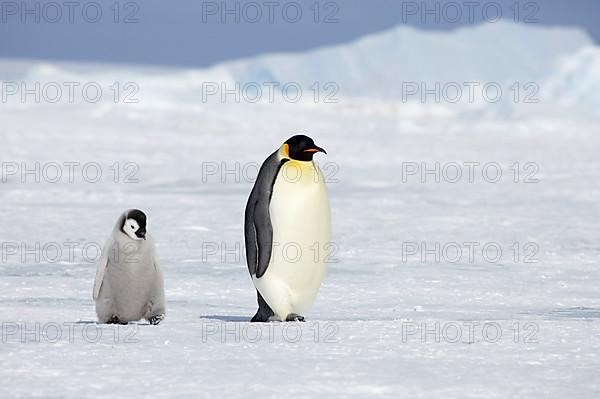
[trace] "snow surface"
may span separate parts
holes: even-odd
[[[105,98],[98,103],[0,103],[2,162],[25,162],[29,169],[34,162],[98,162],[104,175],[98,183],[87,183],[78,168],[73,183],[21,182],[21,175],[7,176],[0,191],[0,242],[4,243],[0,268],[0,397],[80,398],[89,397],[329,397],[504,398],[508,397],[591,398],[599,397],[600,343],[600,252],[599,119],[575,107],[548,98],[538,104],[519,104],[506,111],[501,103],[458,110],[447,104],[407,104],[364,97],[341,96],[338,104],[295,103],[221,104],[199,102],[198,86],[207,79],[231,79],[226,66],[200,71],[2,61],[1,80],[54,81],[138,82],[139,104],[115,104]],[[327,169],[333,218],[333,241],[339,247],[306,324],[254,325],[246,322],[255,313],[255,293],[242,256],[209,254],[207,244],[233,249],[243,242],[242,214],[254,175],[203,176],[203,167],[235,168],[260,162],[289,136],[297,132],[309,133],[330,154],[317,159]],[[96,265],[80,252],[84,244],[104,242],[121,211],[135,206],[149,215],[149,231],[154,235],[166,280],[167,318],[157,327],[141,323],[120,329],[116,340],[114,327],[96,325],[91,292]],[[497,162],[504,170],[499,183],[487,183],[477,168],[474,183],[422,182],[418,177],[402,181],[402,163]],[[504,255],[498,263],[487,262],[479,251],[472,262],[465,256],[457,263],[401,255],[404,242],[449,243],[499,243]],[[26,243],[29,249],[36,244],[59,243],[64,252],[59,262],[7,254],[7,243]],[[537,183],[514,183],[510,165],[538,164]],[[579,69],[564,63],[567,48],[546,59],[543,71]],[[573,60],[590,57],[598,50],[581,50],[588,40],[573,40]],[[542,39],[535,27],[511,38],[527,54],[527,34]],[[122,183],[126,162],[138,164],[137,183]],[[525,243],[538,244],[537,263],[523,263]],[[114,184],[111,166],[118,161],[121,169],[120,182]],[[64,242],[81,243],[70,260]],[[516,263],[509,247],[516,242],[522,247]],[[425,334],[422,329],[434,330],[437,322],[445,332]],[[54,344],[56,324],[61,326],[62,337]],[[587,77],[599,79],[590,61]],[[470,337],[467,322],[479,323]],[[460,30],[457,41],[469,36],[468,30]],[[91,342],[99,329],[102,333],[98,343]],[[35,331],[37,321],[48,336]],[[456,325],[463,335],[454,341]],[[495,343],[495,327],[503,333]]]

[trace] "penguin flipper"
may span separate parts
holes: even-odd
[[[255,275],[257,268],[258,251],[256,230],[254,224],[254,209],[256,205],[253,201],[254,192],[253,191],[246,207],[245,214],[244,228],[245,238],[245,247],[247,263],[250,275]]]
[[[245,238],[247,261],[250,274],[259,278],[263,276],[267,269],[271,258],[273,233],[269,210],[270,201],[274,183],[278,172],[282,164],[278,158],[276,152],[269,157],[262,165],[255,184],[247,204],[245,212]]]
[[[93,298],[96,301],[99,297],[100,290],[102,285],[105,272],[108,265],[108,255],[110,247],[108,242],[102,250],[102,255],[97,266],[97,269],[94,283]]]
[[[267,269],[270,261],[272,250],[272,241],[273,233],[267,201],[259,201],[253,206],[249,204],[246,211],[245,232],[246,250],[248,266],[250,275],[259,278],[263,276]]]
[[[256,277],[258,278],[262,277],[267,270],[270,262],[272,251],[273,230],[272,225],[270,220],[269,207],[267,202],[266,206],[263,204],[259,204],[255,210],[255,221],[254,226],[256,233],[258,254],[257,259]]]

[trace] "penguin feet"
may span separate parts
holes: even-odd
[[[293,314],[289,314],[286,318],[286,322],[296,321],[297,322],[305,322],[305,320],[304,316],[292,313]]]
[[[114,315],[105,323],[108,324],[114,324],[125,325],[129,323],[125,322],[124,322],[119,319],[118,316]]]
[[[150,317],[148,320],[151,325],[158,325],[165,317],[164,313]]]

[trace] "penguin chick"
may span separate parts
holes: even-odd
[[[146,319],[153,325],[159,324],[165,316],[164,282],[155,251],[155,244],[153,239],[147,232],[147,218],[143,211],[136,209],[131,209],[126,211],[119,217],[111,235],[104,247],[101,259],[97,267],[93,293],[99,323],[120,324]]]

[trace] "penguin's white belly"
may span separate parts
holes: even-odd
[[[108,276],[108,281],[114,294],[112,298],[115,307],[116,313],[122,321],[135,321],[142,318],[148,304],[153,288],[155,277],[155,270],[151,264],[121,264],[112,266],[121,269],[115,271]]]
[[[256,287],[279,319],[284,320],[290,314],[302,314],[312,306],[324,276],[330,241],[330,211],[328,197],[322,173],[313,162],[288,161],[281,167],[275,182],[269,209],[273,232],[273,246],[270,263],[264,275],[259,279],[253,278]]]
[[[118,316],[120,320],[124,322],[141,320],[148,309],[149,302],[159,288],[159,275],[154,265],[154,251],[142,251],[136,246],[130,245],[128,246],[119,246],[118,256],[111,255],[100,293],[100,304],[101,310]]]

